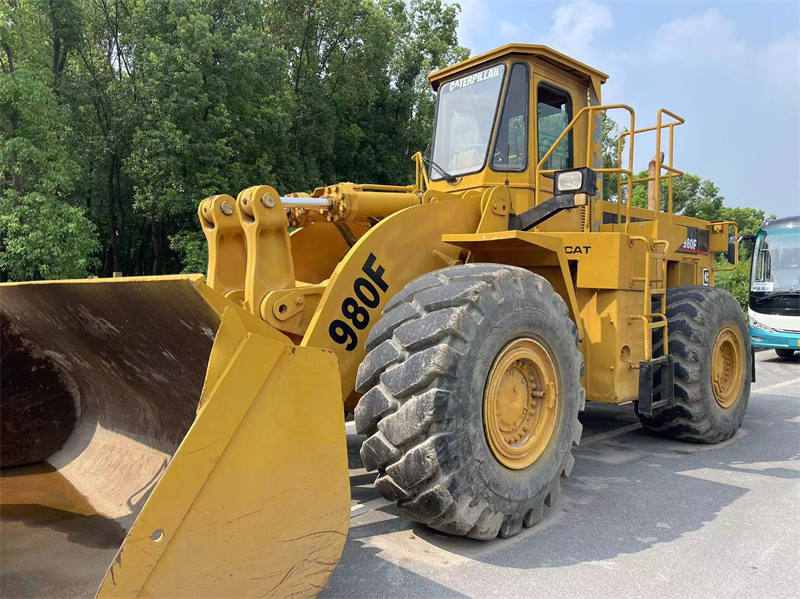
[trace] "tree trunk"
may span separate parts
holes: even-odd
[[[151,226],[151,234],[154,251],[154,258],[152,272],[153,275],[163,274],[163,247],[162,234],[163,224],[161,220],[156,220],[152,215],[150,220]]]
[[[108,242],[111,249],[112,257],[112,272],[120,272],[119,241],[119,234],[117,226],[114,202],[115,195],[114,190],[114,183],[116,168],[117,156],[112,156],[108,172],[108,213],[107,228]]]

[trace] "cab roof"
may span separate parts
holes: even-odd
[[[478,55],[430,74],[428,78],[434,90],[437,90],[441,82],[459,73],[480,65],[512,55],[521,55],[534,57],[551,64],[560,69],[572,74],[589,83],[593,77],[603,83],[608,79],[608,75],[552,49],[542,45],[520,44],[508,44],[482,54]]]

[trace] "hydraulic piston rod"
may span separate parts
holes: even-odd
[[[326,197],[293,197],[281,196],[280,198],[282,205],[286,208],[328,208],[332,206],[333,202],[332,198]]]

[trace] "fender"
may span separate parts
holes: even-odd
[[[414,278],[449,265],[458,260],[461,249],[441,240],[444,234],[475,233],[480,219],[480,194],[464,197],[453,196],[452,200],[442,200],[406,208],[385,218],[361,237],[335,269],[300,346],[321,348],[331,350],[338,357],[345,408],[352,412],[358,399],[354,391],[357,370],[366,355],[365,344],[371,328],[378,320],[385,304]]]

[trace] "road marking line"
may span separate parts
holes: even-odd
[[[767,387],[755,389],[752,391],[759,393],[763,393],[775,390],[792,385],[796,385],[800,384],[800,377],[791,380],[780,383],[775,384]]]
[[[641,428],[641,424],[637,423],[615,429],[583,438],[580,443],[580,448],[592,443],[609,439],[626,433]]]
[[[379,498],[363,504],[357,504],[351,507],[351,519],[361,514],[376,510],[386,506],[392,505],[395,503],[382,498]]]

